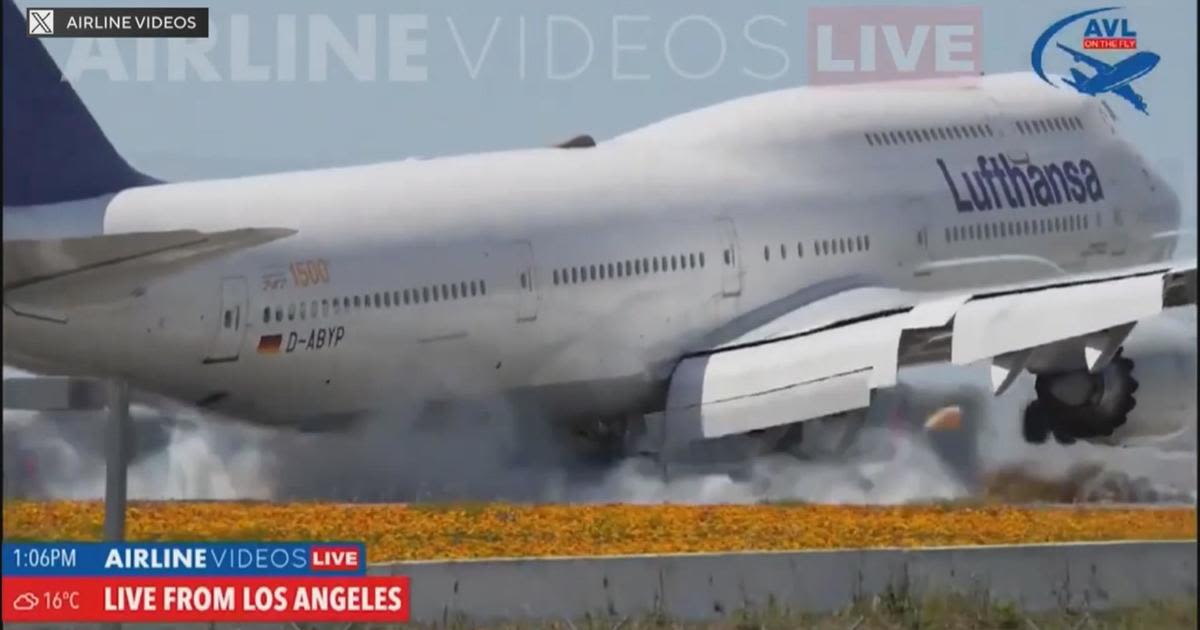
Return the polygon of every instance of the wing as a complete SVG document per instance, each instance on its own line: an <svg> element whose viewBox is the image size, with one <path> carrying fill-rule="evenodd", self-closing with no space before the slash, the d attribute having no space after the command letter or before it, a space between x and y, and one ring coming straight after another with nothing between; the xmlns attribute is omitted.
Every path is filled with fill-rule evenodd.
<svg viewBox="0 0 1200 630"><path fill-rule="evenodd" d="M1123 98L1132 104L1134 108L1143 113L1148 113L1148 108L1143 98L1137 93L1133 89L1128 83L1113 90L1113 93Z"/></svg>
<svg viewBox="0 0 1200 630"><path fill-rule="evenodd" d="M1194 261L1129 269L1119 274L1090 274L964 293L918 294L874 288L848 290L794 309L726 342L684 357L672 373L664 411L648 415L647 425L664 447L788 424L869 406L871 390L895 386L900 367L937 362L963 365L991 358L993 387L997 394L1006 389L1027 365L1038 348L1064 340L1080 339L1089 368L1107 362L1134 324L1169 307L1196 303L1196 265Z"/></svg>
<svg viewBox="0 0 1200 630"><path fill-rule="evenodd" d="M294 230L279 228L247 228L211 233L188 230L119 234L65 239L5 241L3 245L4 299L6 306L19 314L47 313L85 304L98 303L126 297L149 281L171 274L198 262L295 234Z"/></svg>
<svg viewBox="0 0 1200 630"><path fill-rule="evenodd" d="M1083 53L1061 44L1056 44L1057 47L1069 54L1075 62L1083 63L1090 66L1100 73L1105 73L1111 71L1113 66L1102 61L1096 58Z"/></svg>

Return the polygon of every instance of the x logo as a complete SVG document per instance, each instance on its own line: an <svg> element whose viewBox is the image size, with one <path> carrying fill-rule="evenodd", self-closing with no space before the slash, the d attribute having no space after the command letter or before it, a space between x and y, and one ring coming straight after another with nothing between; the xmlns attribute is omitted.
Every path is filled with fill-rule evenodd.
<svg viewBox="0 0 1200 630"><path fill-rule="evenodd" d="M28 30L28 34L31 36L54 35L54 9L29 9L27 14Z"/></svg>

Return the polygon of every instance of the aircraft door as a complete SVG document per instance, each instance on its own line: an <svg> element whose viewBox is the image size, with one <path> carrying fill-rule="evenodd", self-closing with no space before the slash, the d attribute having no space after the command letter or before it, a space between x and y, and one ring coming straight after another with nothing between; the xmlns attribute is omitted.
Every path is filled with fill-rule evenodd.
<svg viewBox="0 0 1200 630"><path fill-rule="evenodd" d="M531 243L527 241L518 241L516 247L517 271L518 275L517 292L517 322L527 322L536 320L538 312L540 298L537 287L533 252Z"/></svg>
<svg viewBox="0 0 1200 630"><path fill-rule="evenodd" d="M231 362L238 360L248 321L248 287L246 278L239 276L222 279L220 296L220 308L215 336L210 347L210 351L203 363Z"/></svg>
<svg viewBox="0 0 1200 630"><path fill-rule="evenodd" d="M717 219L717 226L719 231L721 251L719 263L722 271L722 296L727 297L739 296L741 292L741 266L740 253L737 246L737 235L733 220L726 218Z"/></svg>

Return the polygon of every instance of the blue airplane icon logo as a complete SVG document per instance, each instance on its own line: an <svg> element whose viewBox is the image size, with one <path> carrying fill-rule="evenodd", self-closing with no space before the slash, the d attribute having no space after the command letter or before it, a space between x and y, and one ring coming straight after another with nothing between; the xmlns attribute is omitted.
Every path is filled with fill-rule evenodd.
<svg viewBox="0 0 1200 630"><path fill-rule="evenodd" d="M1076 68L1071 68L1071 78L1062 80L1081 93L1089 95L1097 95L1103 93L1112 93L1130 102L1136 110L1148 115L1147 105L1143 97L1133 90L1131 83L1149 73L1159 62L1162 57L1152 52L1146 51L1138 52L1114 64L1110 64L1063 45L1056 44L1058 48L1070 55L1075 62L1086 64L1097 72L1089 77Z"/></svg>

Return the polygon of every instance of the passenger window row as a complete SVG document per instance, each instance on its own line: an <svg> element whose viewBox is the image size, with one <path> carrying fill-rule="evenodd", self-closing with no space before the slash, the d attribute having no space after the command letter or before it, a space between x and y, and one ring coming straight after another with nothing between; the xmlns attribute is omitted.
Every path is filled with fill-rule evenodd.
<svg viewBox="0 0 1200 630"><path fill-rule="evenodd" d="M1063 217L1043 218L992 222L945 228L945 238L947 242L953 242L975 240L986 240L1063 232L1072 232L1090 229L1089 215L1080 214Z"/></svg>
<svg viewBox="0 0 1200 630"><path fill-rule="evenodd" d="M869 250L870 245L869 236L859 235L854 237L814 240L813 245L813 251L815 255L830 255ZM778 256L780 260L786 260L789 255L790 245L781 243L778 248ZM795 257L801 259L804 255L804 247L802 242L795 242ZM763 251L764 261L771 261L773 247L769 245L764 245Z"/></svg>
<svg viewBox="0 0 1200 630"><path fill-rule="evenodd" d="M1077 117L1056 117L1054 118L1042 119L1027 121L1016 121L1016 127L1022 135L1030 135L1060 131L1083 130L1083 122Z"/></svg>
<svg viewBox="0 0 1200 630"><path fill-rule="evenodd" d="M976 124L920 129L880 132L868 132L864 134L869 146L885 146L929 142L950 141L993 136L993 131L989 124Z"/></svg>
<svg viewBox="0 0 1200 630"><path fill-rule="evenodd" d="M858 235L858 236L833 239L814 240L814 251L817 256L836 255L857 252L869 251L870 247L870 239L868 235Z"/></svg>
<svg viewBox="0 0 1200 630"><path fill-rule="evenodd" d="M336 315L354 310L390 308L428 303L466 299L485 296L487 291L486 283L483 279L452 283L447 283L422 287L308 301L272 307L268 306L263 308L263 323L269 323L273 317L275 322L289 321L315 319Z"/></svg>
<svg viewBox="0 0 1200 630"><path fill-rule="evenodd" d="M552 281L554 285L563 285L644 275L654 273L659 273L701 268L707 263L703 252L676 255L667 255L585 265L556 269L552 271Z"/></svg>

